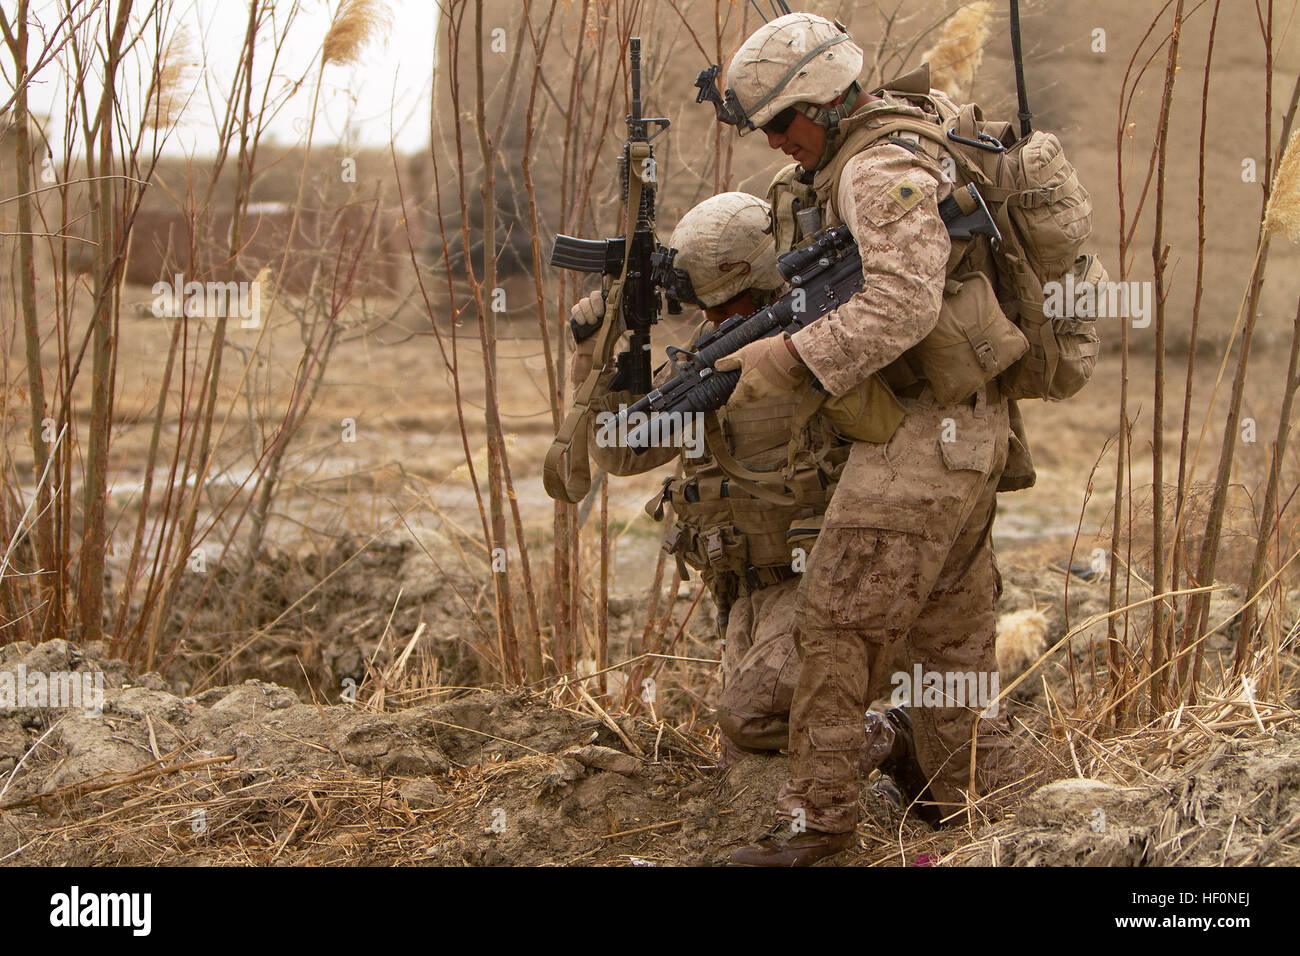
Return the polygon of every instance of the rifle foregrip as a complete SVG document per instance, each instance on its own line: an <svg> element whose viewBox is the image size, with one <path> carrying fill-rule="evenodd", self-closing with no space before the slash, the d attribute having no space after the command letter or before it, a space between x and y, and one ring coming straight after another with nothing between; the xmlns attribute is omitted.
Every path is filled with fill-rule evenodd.
<svg viewBox="0 0 1300 956"><path fill-rule="evenodd" d="M769 336L782 328L788 321L777 309L769 308L701 349L697 353L699 359L711 367L718 359L731 355L747 345L762 338Z"/></svg>

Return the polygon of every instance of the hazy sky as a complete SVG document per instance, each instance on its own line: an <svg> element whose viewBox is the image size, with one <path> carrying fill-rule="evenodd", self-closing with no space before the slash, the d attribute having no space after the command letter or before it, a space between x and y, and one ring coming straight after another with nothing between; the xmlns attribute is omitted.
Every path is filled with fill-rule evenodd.
<svg viewBox="0 0 1300 956"><path fill-rule="evenodd" d="M382 146L393 140L402 151L420 149L428 139L428 99L437 11L435 0L390 0L394 26L385 43L367 47L358 66L329 66L325 71L314 142L322 144L342 139L350 124L352 138L361 145ZM180 126L169 139L167 152L202 153L214 148L216 137L209 93L228 89L242 40L247 14L247 0L174 0L173 22L186 24L202 52L206 77L196 73L190 83L196 89ZM301 9L271 81L281 90L310 71L309 79L269 127L276 140L291 142L302 138L311 106L311 93L316 71L311 62L317 56L339 0L299 0ZM32 90L32 109L57 117L64 96L49 67ZM60 0L34 3L37 18L53 25ZM258 80L265 81L271 52L269 42L258 53L263 69ZM134 103L144 95L137 89L126 94ZM276 5L288 9L288 1Z"/></svg>

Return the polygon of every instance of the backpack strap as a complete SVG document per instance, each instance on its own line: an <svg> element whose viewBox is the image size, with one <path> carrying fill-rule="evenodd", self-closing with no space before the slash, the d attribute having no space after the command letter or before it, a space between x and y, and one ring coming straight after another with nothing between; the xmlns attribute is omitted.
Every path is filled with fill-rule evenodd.
<svg viewBox="0 0 1300 956"><path fill-rule="evenodd" d="M765 484L773 478L782 479L781 473L768 473L755 471L744 466L731 454L716 411L706 413L706 438L709 450L719 468L736 484L755 498L774 504L791 505L798 503L783 481L779 486Z"/></svg>
<svg viewBox="0 0 1300 956"><path fill-rule="evenodd" d="M970 105L957 112L934 97L909 94L908 100L919 100L929 105L936 115L934 119L926 118L927 112L922 107L903 104L896 110L876 110L863 115L861 124L851 127L831 163L817 175L814 183L836 223L844 221L838 206L838 184L848 163L859 154L875 146L887 143L901 146L916 154L923 151L930 160L939 163L945 157L951 157L961 175L978 186L983 194L993 181L965 156L947 136L947 130L962 125L964 116L971 127L973 139L978 118L977 107Z"/></svg>
<svg viewBox="0 0 1300 956"><path fill-rule="evenodd" d="M583 383L576 389L572 405L544 459L543 482L549 497L575 504L583 500L590 488L589 427L593 412L592 406L600 379L613 355L618 340L624 330L621 319L610 313L598 332L593 368ZM610 285L609 297L611 304L620 301L622 278Z"/></svg>

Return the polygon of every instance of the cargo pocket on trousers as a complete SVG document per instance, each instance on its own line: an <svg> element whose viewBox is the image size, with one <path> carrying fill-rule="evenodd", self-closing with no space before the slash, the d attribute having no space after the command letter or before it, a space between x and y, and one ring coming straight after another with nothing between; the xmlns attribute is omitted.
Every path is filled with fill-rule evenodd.
<svg viewBox="0 0 1300 956"><path fill-rule="evenodd" d="M864 726L837 724L809 725L807 732L811 751L814 781L824 787L844 786L849 782L855 783L858 775L859 754L865 733ZM830 797L830 802L834 802L833 794L819 794L815 792L809 794L815 806L819 804L818 796Z"/></svg>
<svg viewBox="0 0 1300 956"><path fill-rule="evenodd" d="M968 519L978 496L993 469L996 450L993 438L983 437L974 439L959 439L949 442L940 442L941 455L945 466L954 478L954 504L958 518L956 527L960 528Z"/></svg>
<svg viewBox="0 0 1300 956"><path fill-rule="evenodd" d="M951 471L973 471L987 477L992 469L995 447L993 438L981 438L964 440L940 441L941 453L946 467Z"/></svg>
<svg viewBox="0 0 1300 956"><path fill-rule="evenodd" d="M921 537L907 532L868 528L837 530L834 536L835 553L827 555L828 563L822 572L806 579L806 600L818 602L835 627L896 636L908 627L918 608L910 596L913 589L907 585L908 571L917 567L921 559Z"/></svg>

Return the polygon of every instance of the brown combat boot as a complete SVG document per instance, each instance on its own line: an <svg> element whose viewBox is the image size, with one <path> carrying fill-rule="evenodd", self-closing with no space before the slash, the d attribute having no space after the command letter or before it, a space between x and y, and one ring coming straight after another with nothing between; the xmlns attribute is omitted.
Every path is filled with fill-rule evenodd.
<svg viewBox="0 0 1300 956"><path fill-rule="evenodd" d="M754 843L733 852L730 858L731 866L792 867L807 866L849 848L855 841L855 832L849 832L832 834L812 830L796 834L792 833L787 822L781 821L769 833Z"/></svg>
<svg viewBox="0 0 1300 956"><path fill-rule="evenodd" d="M934 829L938 829L942 822L942 811L932 800L928 785L928 777L918 762L910 718L904 708L891 708L885 715L894 730L893 746L889 754L879 765L881 772L889 775L898 786L902 794L904 805Z"/></svg>

